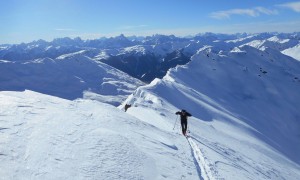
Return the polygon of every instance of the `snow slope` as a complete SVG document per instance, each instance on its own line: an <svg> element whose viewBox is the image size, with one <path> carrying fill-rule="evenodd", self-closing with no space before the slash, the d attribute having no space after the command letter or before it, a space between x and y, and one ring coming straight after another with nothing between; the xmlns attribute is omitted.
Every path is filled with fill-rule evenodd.
<svg viewBox="0 0 300 180"><path fill-rule="evenodd" d="M284 50L281 52L284 54L292 57L295 58L295 59L300 61L300 44L299 44L295 46Z"/></svg>
<svg viewBox="0 0 300 180"><path fill-rule="evenodd" d="M85 56L79 55L75 53L61 56L55 59L46 58L27 61L0 61L0 72L1 70L0 81L1 85L0 90L5 90L22 91L27 89L68 99L73 99L85 97L88 98L96 99L103 102L107 102L118 106L125 98L139 86L145 84L140 81L131 77L125 73L122 72L101 62L97 62Z"/></svg>
<svg viewBox="0 0 300 180"><path fill-rule="evenodd" d="M206 47L198 51L189 64L169 71L167 75L161 80L155 80L149 85L140 88L124 102L134 106L127 111L132 115L161 129L167 129L168 125L162 123L166 118L175 122L176 118L174 113L180 109L186 109L194 116L190 121L191 136L188 140L198 165L201 176L204 179L299 179L300 175L299 158L300 145L299 138L300 126L299 119L300 115L298 110L300 99L299 93L300 89L300 83L298 78L300 74L300 63L292 58L283 55L277 51L270 49L263 51L247 46L243 46L230 52L212 53L216 51ZM148 113L151 108L152 114Z"/></svg>
<svg viewBox="0 0 300 180"><path fill-rule="evenodd" d="M0 142L1 146L0 153L0 179L101 179L105 180L122 179L198 179L198 172L193 161L193 157L185 139L173 132L171 128L164 130L160 129L131 116L113 106L90 100L78 100L72 101L28 91L20 92L9 92L1 91L0 96Z"/></svg>

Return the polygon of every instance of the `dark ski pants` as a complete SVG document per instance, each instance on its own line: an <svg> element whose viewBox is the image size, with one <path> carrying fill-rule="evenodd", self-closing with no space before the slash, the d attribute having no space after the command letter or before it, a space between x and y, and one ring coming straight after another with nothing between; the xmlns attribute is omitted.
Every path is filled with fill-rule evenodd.
<svg viewBox="0 0 300 180"><path fill-rule="evenodd" d="M182 133L185 135L187 130L187 120L181 120Z"/></svg>

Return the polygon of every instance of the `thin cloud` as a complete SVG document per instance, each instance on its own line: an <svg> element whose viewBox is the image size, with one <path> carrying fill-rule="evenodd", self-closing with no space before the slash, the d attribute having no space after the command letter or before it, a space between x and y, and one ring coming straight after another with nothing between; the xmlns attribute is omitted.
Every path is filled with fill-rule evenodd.
<svg viewBox="0 0 300 180"><path fill-rule="evenodd" d="M280 4L276 6L287 8L292 10L296 12L300 12L300 2L289 2L291 3Z"/></svg>
<svg viewBox="0 0 300 180"><path fill-rule="evenodd" d="M253 17L257 17L261 15L261 14L272 15L277 14L279 13L275 10L271 10L263 7L254 7L256 8L246 9L234 9L223 11L219 11L211 13L210 17L217 19L228 19L233 15L244 15Z"/></svg>

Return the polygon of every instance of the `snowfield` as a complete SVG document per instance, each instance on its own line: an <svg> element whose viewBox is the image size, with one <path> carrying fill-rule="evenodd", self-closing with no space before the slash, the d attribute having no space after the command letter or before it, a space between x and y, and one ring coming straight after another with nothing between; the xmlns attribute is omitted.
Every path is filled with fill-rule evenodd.
<svg viewBox="0 0 300 180"><path fill-rule="evenodd" d="M1 146L0 157L1 161L0 168L0 179L103 179L107 180L122 179L198 179L197 169L194 164L190 149L185 138L173 132L171 125L168 131L160 129L131 116L113 106L90 100L78 100L72 101L46 95L39 94L31 91L23 92L0 92L1 101L0 122L0 134Z"/></svg>

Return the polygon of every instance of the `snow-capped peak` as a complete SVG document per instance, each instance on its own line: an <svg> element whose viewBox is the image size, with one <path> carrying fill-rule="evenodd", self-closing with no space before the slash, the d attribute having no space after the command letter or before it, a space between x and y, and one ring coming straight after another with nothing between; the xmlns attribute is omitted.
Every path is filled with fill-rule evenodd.
<svg viewBox="0 0 300 180"><path fill-rule="evenodd" d="M274 36L272 37L266 40L269 40L267 41L277 42L282 44L287 43L291 40L287 39L280 39L276 36Z"/></svg>

